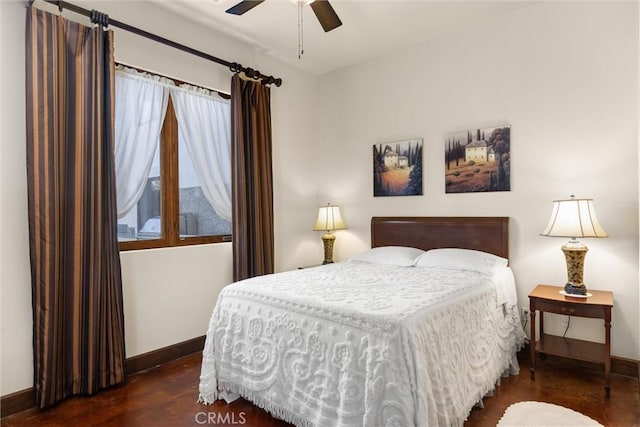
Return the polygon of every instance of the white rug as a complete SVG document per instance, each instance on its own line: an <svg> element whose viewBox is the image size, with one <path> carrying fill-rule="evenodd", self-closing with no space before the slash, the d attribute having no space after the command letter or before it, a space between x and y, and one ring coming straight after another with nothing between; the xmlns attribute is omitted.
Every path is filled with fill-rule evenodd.
<svg viewBox="0 0 640 427"><path fill-rule="evenodd" d="M513 404L508 407L496 427L580 427L584 426L603 427L600 423L576 411L557 405L542 402L532 401L526 401Z"/></svg>

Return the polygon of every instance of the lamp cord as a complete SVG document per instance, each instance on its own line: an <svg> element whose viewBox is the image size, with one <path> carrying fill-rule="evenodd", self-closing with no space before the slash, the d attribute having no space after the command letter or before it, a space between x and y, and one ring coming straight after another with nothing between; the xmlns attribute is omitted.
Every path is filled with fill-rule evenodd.
<svg viewBox="0 0 640 427"><path fill-rule="evenodd" d="M563 337L564 339L569 328L571 319L571 316L567 316L568 318L566 328L563 334Z"/></svg>

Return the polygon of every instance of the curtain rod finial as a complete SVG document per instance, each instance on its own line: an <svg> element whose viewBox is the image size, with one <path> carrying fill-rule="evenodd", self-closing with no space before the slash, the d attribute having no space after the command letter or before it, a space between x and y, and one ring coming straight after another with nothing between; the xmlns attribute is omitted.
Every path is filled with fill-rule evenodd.
<svg viewBox="0 0 640 427"><path fill-rule="evenodd" d="M271 84L275 84L278 87L280 87L282 83L282 79L280 78L276 78L272 76L267 76L261 80L261 83L267 85Z"/></svg>

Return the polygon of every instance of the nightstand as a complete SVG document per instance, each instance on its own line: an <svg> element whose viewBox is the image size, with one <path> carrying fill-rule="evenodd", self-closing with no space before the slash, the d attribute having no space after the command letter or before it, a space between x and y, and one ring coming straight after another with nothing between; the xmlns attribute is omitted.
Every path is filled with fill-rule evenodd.
<svg viewBox="0 0 640 427"><path fill-rule="evenodd" d="M531 339L530 343L531 359L531 379L535 381L536 357L535 352L565 357L590 362L603 363L605 368L605 394L608 399L610 395L610 371L611 367L610 352L611 309L613 305L613 292L607 291L587 290L592 296L587 298L571 297L560 294L564 287L545 285L539 285L529 294L530 306L530 317ZM544 312L580 317L604 319L605 343L598 343L544 334ZM535 322L536 310L540 311L539 329L540 338L536 343L536 333Z"/></svg>

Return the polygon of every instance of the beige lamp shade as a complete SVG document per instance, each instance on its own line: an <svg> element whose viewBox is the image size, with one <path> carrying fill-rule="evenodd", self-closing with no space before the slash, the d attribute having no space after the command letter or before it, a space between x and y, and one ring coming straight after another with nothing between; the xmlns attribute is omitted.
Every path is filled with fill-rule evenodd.
<svg viewBox="0 0 640 427"><path fill-rule="evenodd" d="M341 216L339 206L333 205L328 204L328 205L319 207L317 220L314 227L313 231L325 231L329 232L333 230L344 229L346 228Z"/></svg>
<svg viewBox="0 0 640 427"><path fill-rule="evenodd" d="M608 235L598 221L594 210L593 199L589 198L576 198L572 195L570 199L560 200L553 201L553 206L551 216L547 225L542 233L543 236L576 238L591 237L607 237Z"/></svg>

